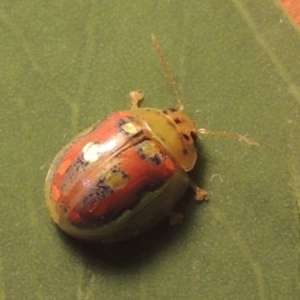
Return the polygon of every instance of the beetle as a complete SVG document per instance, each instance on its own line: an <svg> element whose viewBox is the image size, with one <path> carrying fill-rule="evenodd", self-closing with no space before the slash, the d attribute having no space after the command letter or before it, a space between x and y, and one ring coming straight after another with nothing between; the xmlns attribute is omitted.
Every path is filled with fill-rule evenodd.
<svg viewBox="0 0 300 300"><path fill-rule="evenodd" d="M135 237L150 229L167 217L171 224L177 224L182 222L183 217L181 213L172 211L174 207L189 186L193 189L197 200L208 200L208 193L196 185L189 177L188 172L194 168L197 158L196 141L198 134L217 134L242 139L251 144L257 143L243 136L226 133L217 133L198 128L194 122L184 111L175 82L156 38L152 35L152 40L162 62L170 83L177 98L178 107L166 110L138 107L144 97L142 91L134 91L130 93L131 109L113 113L108 118L86 130L78 135L58 153L51 165L46 178L45 191L47 205L51 216L61 229L75 238L104 243L115 243Z"/></svg>

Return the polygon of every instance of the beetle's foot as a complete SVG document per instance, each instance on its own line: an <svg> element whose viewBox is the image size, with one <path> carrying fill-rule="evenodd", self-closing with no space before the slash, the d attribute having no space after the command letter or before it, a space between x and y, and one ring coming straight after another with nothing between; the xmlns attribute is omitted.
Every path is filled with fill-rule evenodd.
<svg viewBox="0 0 300 300"><path fill-rule="evenodd" d="M206 190L198 188L197 189L195 193L195 199L198 201L205 201L209 200L209 194Z"/></svg>
<svg viewBox="0 0 300 300"><path fill-rule="evenodd" d="M177 225L182 223L183 221L183 214L182 214L178 212L171 211L171 213L170 211L168 215L169 217L169 221L171 225Z"/></svg>
<svg viewBox="0 0 300 300"><path fill-rule="evenodd" d="M139 102L141 102L144 98L144 94L139 90L134 91L130 92L129 96L131 101L132 107L133 108L138 108L139 104Z"/></svg>
<svg viewBox="0 0 300 300"><path fill-rule="evenodd" d="M194 182L190 181L190 187L194 190L195 194L195 199L198 201L204 201L209 199L209 193L205 190L198 187Z"/></svg>

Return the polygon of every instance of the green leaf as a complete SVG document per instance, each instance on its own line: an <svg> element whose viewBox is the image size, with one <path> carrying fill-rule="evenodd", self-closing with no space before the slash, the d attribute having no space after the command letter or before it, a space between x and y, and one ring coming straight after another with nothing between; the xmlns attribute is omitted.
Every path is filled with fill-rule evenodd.
<svg viewBox="0 0 300 300"><path fill-rule="evenodd" d="M300 91L299 34L275 1L244 0L222 1L167 1L46 1L40 0L14 1L2 0L0 4L0 102L1 136L0 162L1 168L0 189L1 193L0 292L0 299L268 299L299 299L299 256L300 148ZM202 129L246 134L261 144L258 148L226 138L211 136L203 136L199 143L200 158L192 174L193 180L210 192L210 202L200 205L194 204L191 190L184 195L184 225L171 227L166 223L140 238L117 245L96 245L75 241L64 234L53 224L47 211L44 196L44 178L55 154L76 134L114 111L128 109L130 105L128 93L139 88L147 95L143 105L164 109L175 105L176 101L150 38L153 32L163 50L176 81L187 112Z"/></svg>

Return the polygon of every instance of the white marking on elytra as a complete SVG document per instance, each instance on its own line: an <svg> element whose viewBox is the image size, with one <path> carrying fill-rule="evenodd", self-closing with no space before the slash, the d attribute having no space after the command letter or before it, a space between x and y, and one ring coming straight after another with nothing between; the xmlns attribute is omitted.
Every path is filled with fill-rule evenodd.
<svg viewBox="0 0 300 300"><path fill-rule="evenodd" d="M127 123L123 125L122 124L122 129L126 132L134 135L135 134L139 132L139 129L132 123Z"/></svg>
<svg viewBox="0 0 300 300"><path fill-rule="evenodd" d="M102 144L92 142L88 142L82 149L83 155L84 160L90 163L97 161L102 154L106 152L108 152L112 150L116 147L116 142L115 140L111 140L106 143Z"/></svg>

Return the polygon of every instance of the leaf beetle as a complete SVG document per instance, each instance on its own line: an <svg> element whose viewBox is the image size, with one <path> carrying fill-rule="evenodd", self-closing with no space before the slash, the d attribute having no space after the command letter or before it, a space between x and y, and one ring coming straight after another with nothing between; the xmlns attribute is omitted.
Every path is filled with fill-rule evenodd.
<svg viewBox="0 0 300 300"><path fill-rule="evenodd" d="M113 113L108 118L79 134L58 153L51 165L46 178L45 191L47 205L51 216L61 229L72 236L83 240L107 243L115 243L135 237L150 229L167 217L172 225L181 223L183 215L172 210L188 187L193 187L196 200L208 200L208 193L191 181L187 172L194 168L197 158L197 149L195 143L198 134L217 134L245 140L248 143L256 145L255 141L242 136L223 132L217 133L198 128L192 119L183 112L183 107L175 82L156 38L152 34L152 40L161 60L170 83L177 99L178 107L166 110L139 107L139 103L144 98L142 92L136 91L130 93L132 109Z"/></svg>

